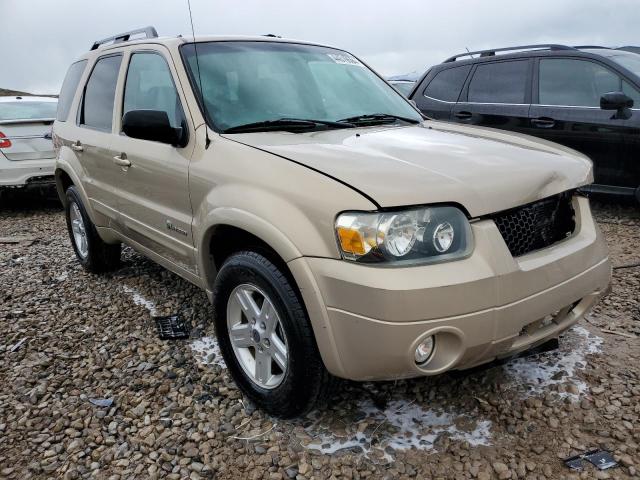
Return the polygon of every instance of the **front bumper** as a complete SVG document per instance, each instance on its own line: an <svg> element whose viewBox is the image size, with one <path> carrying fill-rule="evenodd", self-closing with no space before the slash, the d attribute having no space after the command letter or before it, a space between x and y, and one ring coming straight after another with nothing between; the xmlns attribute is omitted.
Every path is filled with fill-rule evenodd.
<svg viewBox="0 0 640 480"><path fill-rule="evenodd" d="M302 257L290 262L289 266L300 288L310 316L320 351L326 366L334 375L355 380L391 379L436 374L452 369L464 369L525 350L558 335L580 319L607 290L611 273L606 244L591 215L587 198L575 197L574 202L577 224L574 236L548 248L516 258L512 257L492 220L482 220L472 224L476 248L469 258L454 262L410 268L380 268L331 259ZM430 334L436 335L436 349L429 363L423 369L414 363L414 350L421 339ZM553 322L539 326L539 320L549 319L552 314Z"/></svg>

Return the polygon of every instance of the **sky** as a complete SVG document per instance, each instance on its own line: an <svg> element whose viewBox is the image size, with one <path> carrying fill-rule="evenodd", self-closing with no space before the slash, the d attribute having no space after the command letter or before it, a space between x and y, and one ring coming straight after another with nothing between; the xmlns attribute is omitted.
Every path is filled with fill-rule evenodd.
<svg viewBox="0 0 640 480"><path fill-rule="evenodd" d="M640 23L640 0L486 0L482 1L462 0L285 0L191 0L195 34L228 34L259 35L268 33L340 47L356 55L384 76L414 72L420 72L454 54L469 50L538 43L618 46L640 44L637 34ZM124 31L149 25L155 26L161 36L191 36L187 0L0 0L0 44L1 48L0 87L42 94L57 94L67 68L78 57L89 49L93 41Z"/></svg>

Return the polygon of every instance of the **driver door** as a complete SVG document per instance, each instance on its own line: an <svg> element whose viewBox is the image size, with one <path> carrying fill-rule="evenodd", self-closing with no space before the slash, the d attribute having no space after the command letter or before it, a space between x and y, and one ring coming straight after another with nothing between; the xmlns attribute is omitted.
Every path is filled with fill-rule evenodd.
<svg viewBox="0 0 640 480"><path fill-rule="evenodd" d="M129 239L187 271L194 274L196 266L191 225L193 216L189 193L188 174L189 164L194 145L193 134L186 147L180 148L164 143L127 137L122 131L122 116L130 110L157 110L166 112L173 127L181 127L193 130L182 106L186 104L177 82L172 62L161 46L156 49L145 46L144 50L130 50L125 60L127 64L126 72L120 93L116 127L118 132L111 145L112 165L118 172L120 180L115 186L119 213L118 222L120 230Z"/></svg>

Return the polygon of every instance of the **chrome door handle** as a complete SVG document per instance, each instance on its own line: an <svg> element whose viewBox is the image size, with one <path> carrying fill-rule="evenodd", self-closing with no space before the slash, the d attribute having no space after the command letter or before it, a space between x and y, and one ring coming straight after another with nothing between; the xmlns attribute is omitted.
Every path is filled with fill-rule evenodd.
<svg viewBox="0 0 640 480"><path fill-rule="evenodd" d="M115 164L123 168L123 169L127 168L131 166L131 162L127 159L127 157L125 153L112 157Z"/></svg>
<svg viewBox="0 0 640 480"><path fill-rule="evenodd" d="M454 114L455 117L461 120L467 120L472 118L472 113L467 111L461 111L459 112L454 113Z"/></svg>
<svg viewBox="0 0 640 480"><path fill-rule="evenodd" d="M551 118L547 117L542 117L538 118L534 118L530 120L531 124L539 128L553 128L555 125L555 120Z"/></svg>
<svg viewBox="0 0 640 480"><path fill-rule="evenodd" d="M74 143L71 144L71 149L77 152L82 152L84 149L82 145L79 140Z"/></svg>

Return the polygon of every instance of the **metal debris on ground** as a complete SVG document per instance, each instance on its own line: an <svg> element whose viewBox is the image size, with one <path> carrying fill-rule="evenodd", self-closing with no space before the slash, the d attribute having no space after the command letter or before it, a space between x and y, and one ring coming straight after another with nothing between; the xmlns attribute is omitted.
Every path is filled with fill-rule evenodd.
<svg viewBox="0 0 640 480"><path fill-rule="evenodd" d="M614 459L611 453L603 450L597 450L597 449L564 459L564 462L567 467L573 470L582 471L584 466L583 461L587 461L599 469L604 470L617 467L618 463Z"/></svg>
<svg viewBox="0 0 640 480"><path fill-rule="evenodd" d="M36 237L30 236L13 236L9 237L0 237L0 244L11 244L26 243L30 244L36 241L37 239Z"/></svg>
<svg viewBox="0 0 640 480"><path fill-rule="evenodd" d="M618 464L614 459L611 453L603 450L599 450L585 455L585 459L601 470L605 470L619 466Z"/></svg>
<svg viewBox="0 0 640 480"><path fill-rule="evenodd" d="M18 350L27 340L26 336L25 338L23 338L15 344L9 348L10 352L14 352Z"/></svg>
<svg viewBox="0 0 640 480"><path fill-rule="evenodd" d="M92 404L99 407L110 407L113 403L113 398L99 398L101 399L95 398L90 398L89 401Z"/></svg>
<svg viewBox="0 0 640 480"><path fill-rule="evenodd" d="M162 316L154 316L153 319L155 320L159 337L163 340L185 339L189 338L190 332L190 328L189 324L181 319L179 315Z"/></svg>

